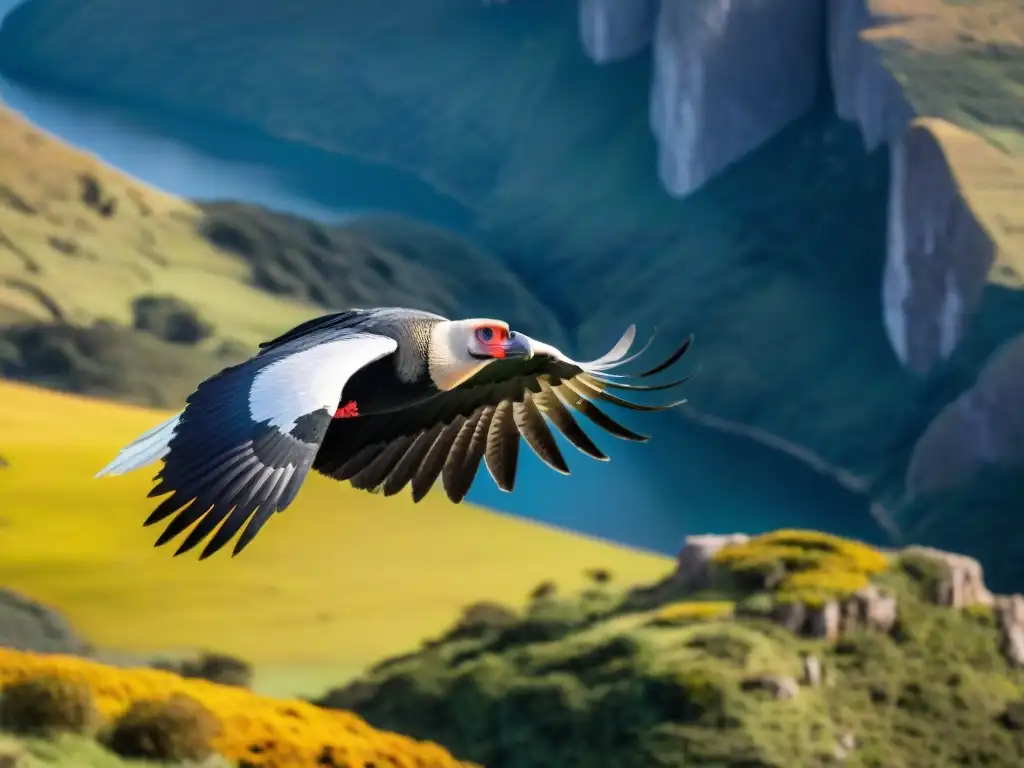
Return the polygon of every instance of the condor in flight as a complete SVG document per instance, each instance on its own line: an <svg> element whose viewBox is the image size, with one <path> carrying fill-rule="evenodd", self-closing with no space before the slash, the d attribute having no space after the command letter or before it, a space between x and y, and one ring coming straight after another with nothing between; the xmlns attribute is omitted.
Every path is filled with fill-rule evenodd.
<svg viewBox="0 0 1024 768"><path fill-rule="evenodd" d="M440 476L447 496L457 504L466 496L482 460L500 489L513 491L521 436L547 465L566 475L570 472L550 429L549 422L577 449L598 460L608 459L573 418L574 411L617 438L644 442L647 438L616 422L593 402L600 401L639 411L661 411L685 401L655 406L627 402L607 390L665 390L687 380L650 385L624 383L622 379L647 378L673 365L689 348L690 338L662 364L631 377L608 372L638 357L646 348L627 358L636 331L632 325L608 354L589 362L575 362L553 347L509 330L507 323L489 319L450 320L434 314L401 307L344 311L313 319L262 345L256 356L202 381L181 412L136 439L96 476L117 475L164 459L150 497L169 494L144 522L147 526L172 518L155 543L159 547L192 527L174 554L181 554L206 541L200 560L218 551L241 531L232 551L235 556L248 545L271 516L291 505L310 468L360 489L392 495L411 485L414 502L422 499Z"/></svg>

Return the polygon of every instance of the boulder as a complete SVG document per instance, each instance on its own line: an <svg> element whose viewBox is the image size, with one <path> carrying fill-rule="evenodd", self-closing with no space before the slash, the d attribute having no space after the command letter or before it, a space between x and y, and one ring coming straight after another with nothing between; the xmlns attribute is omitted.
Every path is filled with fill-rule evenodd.
<svg viewBox="0 0 1024 768"><path fill-rule="evenodd" d="M688 536L677 558L677 566L672 580L678 585L684 585L688 588L698 589L711 583L713 579L714 566L713 559L714 555L725 546L745 543L751 538L745 534L735 533L733 534L712 534Z"/></svg>
<svg viewBox="0 0 1024 768"><path fill-rule="evenodd" d="M902 550L902 554L909 557L924 557L943 566L946 575L936 584L936 592L933 598L937 604L957 608L963 608L974 605L993 606L995 601L994 597L985 585L983 569L978 560L971 557L922 546L911 546Z"/></svg>
<svg viewBox="0 0 1024 768"><path fill-rule="evenodd" d="M1024 667L1024 596L1017 594L1010 596L996 598L996 615L1002 636L1003 652L1010 663L1019 667Z"/></svg>

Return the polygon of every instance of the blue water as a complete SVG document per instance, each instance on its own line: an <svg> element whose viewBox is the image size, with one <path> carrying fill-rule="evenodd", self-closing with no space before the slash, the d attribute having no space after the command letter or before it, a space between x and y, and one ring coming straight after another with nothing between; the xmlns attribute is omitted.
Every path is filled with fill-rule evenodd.
<svg viewBox="0 0 1024 768"><path fill-rule="evenodd" d="M623 443L603 434L594 437L611 457L610 463L595 462L562 443L573 474L565 478L543 466L524 446L515 494L501 493L482 470L468 499L493 508L626 544L674 554L686 535L705 532L760 531L782 526L813 527L875 541L883 538L868 512L868 502L792 459L749 442L687 423L669 414L651 414L623 421L654 438L647 444ZM363 211L391 210L459 230L467 230L473 215L462 206L414 178L389 169L228 127L194 122L169 115L118 108L34 84L0 79L0 98L39 127L158 188L198 200L238 200L335 224ZM0 18L18 2L0 0ZM699 348L692 353L699 362Z"/></svg>

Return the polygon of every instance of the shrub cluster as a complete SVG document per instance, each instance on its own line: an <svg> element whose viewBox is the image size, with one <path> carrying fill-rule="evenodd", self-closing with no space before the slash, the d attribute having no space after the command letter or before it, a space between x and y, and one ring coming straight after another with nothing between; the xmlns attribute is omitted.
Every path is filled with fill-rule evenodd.
<svg viewBox="0 0 1024 768"><path fill-rule="evenodd" d="M214 741L220 734L220 724L215 715L197 701L179 693L166 700L136 701L115 722L104 740L113 753L128 758L157 760L167 762L200 761L209 759L215 752Z"/></svg>
<svg viewBox="0 0 1024 768"><path fill-rule="evenodd" d="M280 700L262 696L237 686L223 685L150 668L126 669L106 666L80 657L36 654L0 647L0 727L25 732L54 731L95 732L100 720L105 721L100 740L112 750L126 756L163 760L196 760L215 753L239 764L282 765L297 768L331 765L427 765L438 768L466 767L439 746L376 730L349 712L324 710L308 702ZM334 763L324 762L327 754Z"/></svg>
<svg viewBox="0 0 1024 768"><path fill-rule="evenodd" d="M91 688L84 681L52 675L46 675L24 680L4 686L0 694L0 728L11 733L26 735L61 733L89 734L99 725L100 717Z"/></svg>

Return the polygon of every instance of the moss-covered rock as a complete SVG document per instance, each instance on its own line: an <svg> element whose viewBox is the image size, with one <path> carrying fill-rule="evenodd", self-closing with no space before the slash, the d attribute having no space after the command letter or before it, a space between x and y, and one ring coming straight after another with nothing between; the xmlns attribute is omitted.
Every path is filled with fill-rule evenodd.
<svg viewBox="0 0 1024 768"><path fill-rule="evenodd" d="M733 571L743 577L650 603L657 590L635 588L649 597L646 605L625 600L601 614L586 614L581 597L574 613L567 599L543 601L542 616L561 616L554 630L539 632L527 614L498 635L449 637L407 656L324 698L322 706L349 706L373 723L438 741L459 756L490 766L634 768L700 766L723 768L784 768L841 764L863 768L952 768L966 765L1016 768L1024 758L1023 671L1006 661L999 627L990 606L958 608L938 604L932 578L943 578L942 559L922 552L883 554L855 542L805 531L779 531L719 550L726 577ZM800 573L813 584L808 610L814 610L820 596L842 608L843 630L835 642L793 633L771 618L771 606L797 590L780 585ZM898 623L883 627L845 614L867 592L890 595L899 605ZM869 586L852 597L844 580L832 581L834 574L858 574ZM782 573L775 588L763 584L764 573ZM756 598L768 599L762 610L742 609ZM781 570L762 568L774 562Z"/></svg>

